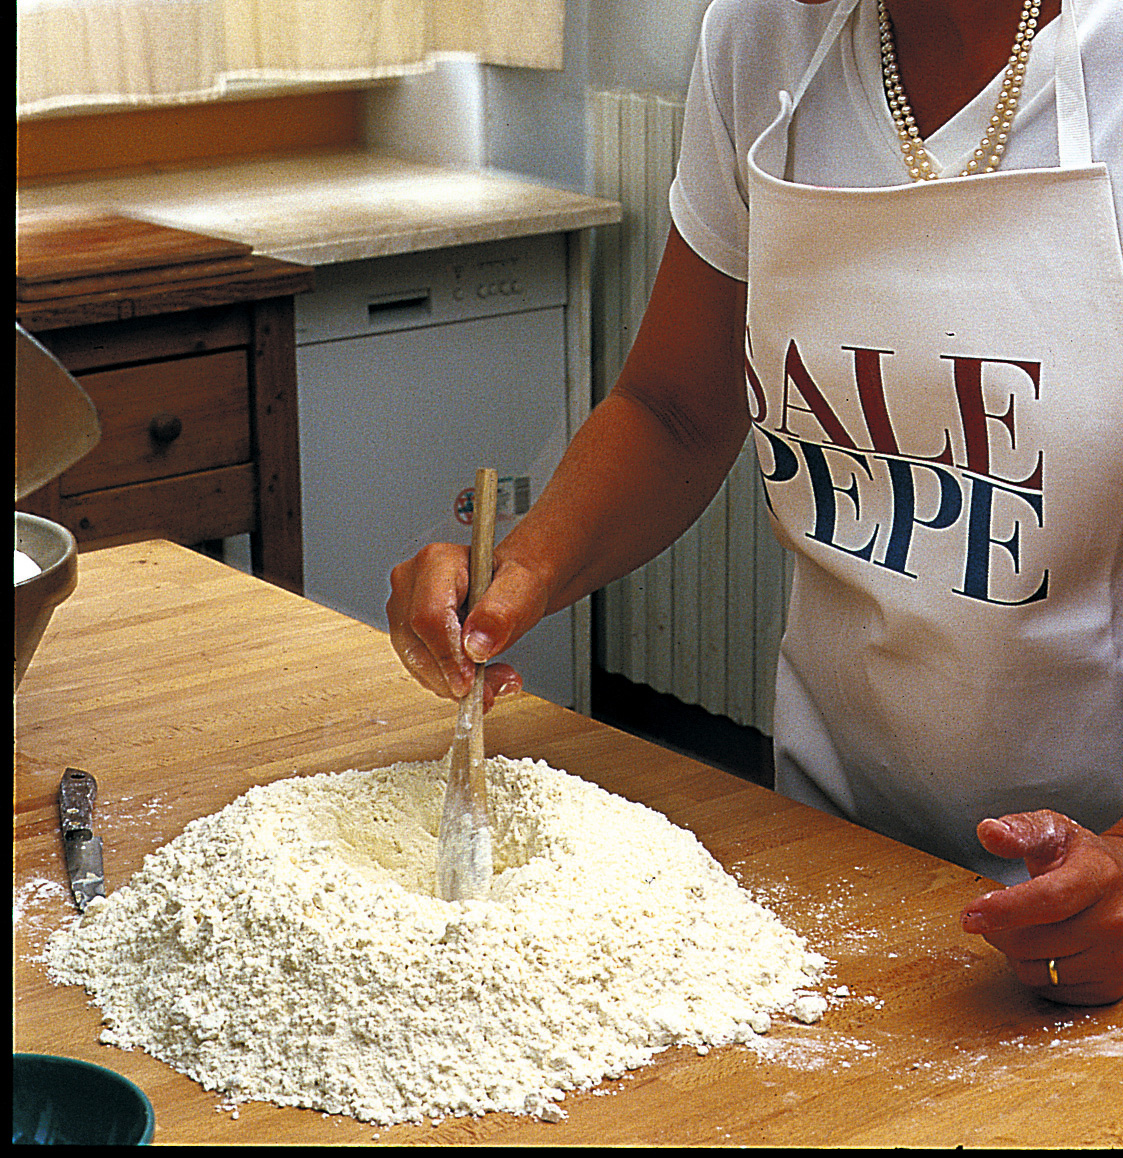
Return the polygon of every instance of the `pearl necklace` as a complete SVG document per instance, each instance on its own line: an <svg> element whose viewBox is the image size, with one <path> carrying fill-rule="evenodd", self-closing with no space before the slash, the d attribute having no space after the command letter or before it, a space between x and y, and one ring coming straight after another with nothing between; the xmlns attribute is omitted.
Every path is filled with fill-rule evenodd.
<svg viewBox="0 0 1123 1158"><path fill-rule="evenodd" d="M985 134L959 177L995 172L1002 159L1020 97L1031 43L1037 30L1039 11L1038 0L1025 0L1014 45L1005 70L1000 94ZM905 164L914 181L929 180L937 177L932 161L919 134L912 111L898 73L892 26L883 0L878 0L882 69L887 100L897 131Z"/></svg>

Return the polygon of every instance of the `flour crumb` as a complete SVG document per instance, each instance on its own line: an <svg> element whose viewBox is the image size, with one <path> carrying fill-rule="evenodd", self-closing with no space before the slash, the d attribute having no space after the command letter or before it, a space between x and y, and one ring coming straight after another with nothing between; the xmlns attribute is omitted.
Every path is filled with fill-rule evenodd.
<svg viewBox="0 0 1123 1158"><path fill-rule="evenodd" d="M805 1023L812 1023L819 1020L826 1009L827 1003L823 997L817 994L808 994L799 996L790 1008L794 1017Z"/></svg>
<svg viewBox="0 0 1123 1158"><path fill-rule="evenodd" d="M436 839L448 760L292 778L253 788L218 813L191 822L180 836L149 855L133 879L50 939L45 958L56 983L84 985L103 1013L102 1041L127 1049L140 1048L222 1096L225 1111L251 1099L311 1108L385 1126L502 1111L561 1122L564 1094L626 1076L672 1045L706 1049L767 1034L777 1014L815 1022L828 1005L813 989L824 979L828 963L722 869L695 837L656 812L539 762L498 757L487 761L494 868L489 898L462 904L435 896Z"/></svg>

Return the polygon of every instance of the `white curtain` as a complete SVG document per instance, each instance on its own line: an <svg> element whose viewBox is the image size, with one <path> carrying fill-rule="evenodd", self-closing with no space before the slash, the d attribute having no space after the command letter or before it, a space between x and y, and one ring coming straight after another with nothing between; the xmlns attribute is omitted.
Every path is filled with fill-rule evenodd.
<svg viewBox="0 0 1123 1158"><path fill-rule="evenodd" d="M254 82L297 83L366 81L417 71L431 53L447 50L470 51L487 63L544 68L561 68L564 0L17 0L18 116L95 106L168 104L206 99Z"/></svg>

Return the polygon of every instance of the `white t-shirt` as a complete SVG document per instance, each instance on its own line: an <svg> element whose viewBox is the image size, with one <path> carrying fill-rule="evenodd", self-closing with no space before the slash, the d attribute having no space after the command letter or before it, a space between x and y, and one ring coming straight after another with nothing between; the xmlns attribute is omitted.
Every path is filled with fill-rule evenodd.
<svg viewBox="0 0 1123 1158"><path fill-rule="evenodd" d="M776 116L778 91L794 89L822 36L835 5L811 6L792 0L717 0L707 14L688 101L680 167L671 194L672 214L679 231L700 256L731 277L746 279L748 236L746 156L752 144ZM824 187L867 188L910 183L882 90L875 0L863 1L813 81L793 118L788 177L799 183ZM777 712L779 737L781 716L798 720L806 766L786 780L781 777L786 753L778 744L778 787L808 801L841 813L1004 880L1019 879L1025 869L985 856L969 834L973 824L957 824L961 833L919 833L890 801L892 783L883 785L884 807L877 807L877 773L863 771L865 806L850 813L836 802L847 797L846 775L831 748L831 720L816 724L817 704L801 700L799 680L783 680L787 670L782 660ZM1079 27L1094 159L1106 163L1112 175L1116 226L1123 210L1123 88L1115 78L1123 55L1123 0L1082 0ZM1058 21L1035 38L1016 126L1002 168L1055 168L1059 162L1054 94L1054 53ZM1123 813L1123 769L1102 768L1083 771L1083 806L1065 808L1065 767L1056 767L1053 786L1038 782L1025 799L991 813L1047 806L1069 812L1091 827L1105 827ZM951 175L957 173L982 136L1002 82L997 76L989 87L925 142L931 154ZM938 733L932 732L933 752L939 749ZM1117 613L1116 640L1123 617Z"/></svg>
<svg viewBox="0 0 1123 1158"><path fill-rule="evenodd" d="M789 0L715 0L705 16L686 105L679 169L669 195L672 216L678 231L697 254L726 275L745 281L748 223L745 165L749 147L777 115L779 90L791 91L807 67L834 7ZM876 0L861 0L856 23L843 31L840 47L828 57L794 117L792 139L793 181L831 187L874 187L909 183L895 128L883 93ZM1118 219L1123 217L1123 0L1081 0L1079 24L1081 55L1088 94L1094 160L1106 163L1111 171ZM1040 29L1033 42L1020 104L1002 169L1054 167L1059 163L1053 80L1057 20ZM999 76L925 142L928 152L953 175L980 141L1002 85Z"/></svg>

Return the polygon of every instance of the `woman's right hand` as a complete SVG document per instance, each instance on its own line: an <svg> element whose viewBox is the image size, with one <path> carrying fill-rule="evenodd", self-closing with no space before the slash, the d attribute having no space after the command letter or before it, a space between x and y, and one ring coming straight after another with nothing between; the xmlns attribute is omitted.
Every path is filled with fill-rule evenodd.
<svg viewBox="0 0 1123 1158"><path fill-rule="evenodd" d="M467 619L461 620L468 589L468 547L444 543L427 545L415 557L396 566L391 573L391 595L387 605L391 642L407 670L425 687L445 698L461 699L470 690L476 663L487 663L530 629L545 613L547 598L544 584L526 567L503 556L502 544L496 549L493 581ZM484 708L489 709L496 697L522 689L521 676L507 663L490 663L485 670Z"/></svg>

